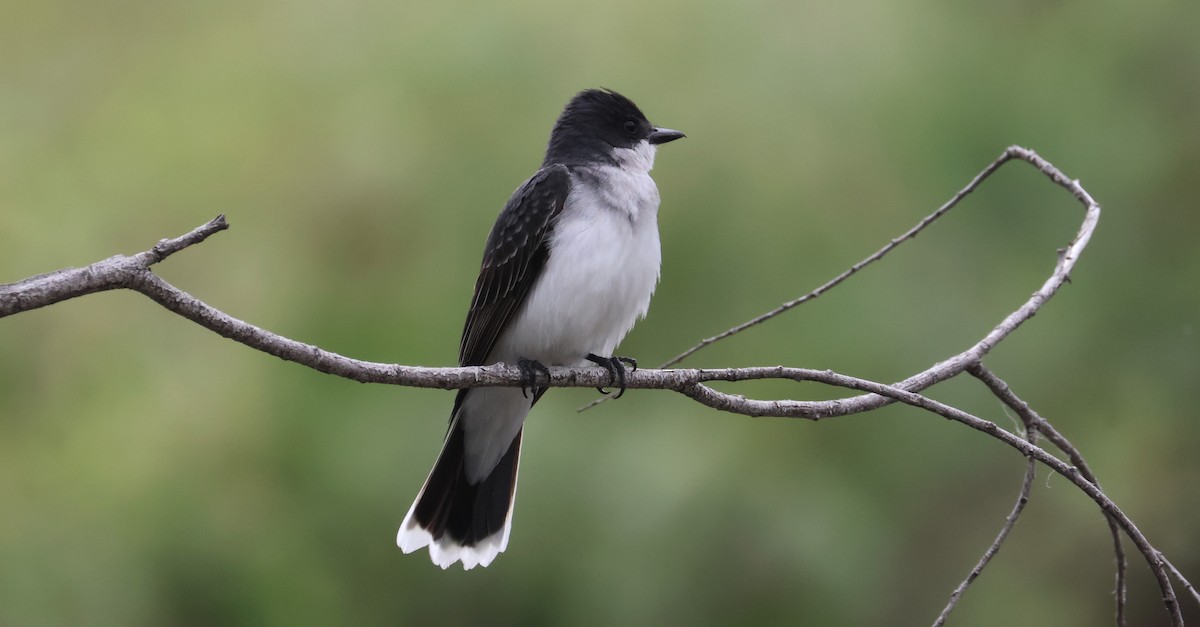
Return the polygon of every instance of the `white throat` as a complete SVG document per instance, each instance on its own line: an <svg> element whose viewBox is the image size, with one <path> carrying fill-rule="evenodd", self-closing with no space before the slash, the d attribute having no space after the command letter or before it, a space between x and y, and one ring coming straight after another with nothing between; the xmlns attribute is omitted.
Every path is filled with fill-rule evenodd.
<svg viewBox="0 0 1200 627"><path fill-rule="evenodd" d="M649 173L653 167L656 153L656 147L645 140L642 140L632 148L614 148L614 157L619 167L631 173Z"/></svg>

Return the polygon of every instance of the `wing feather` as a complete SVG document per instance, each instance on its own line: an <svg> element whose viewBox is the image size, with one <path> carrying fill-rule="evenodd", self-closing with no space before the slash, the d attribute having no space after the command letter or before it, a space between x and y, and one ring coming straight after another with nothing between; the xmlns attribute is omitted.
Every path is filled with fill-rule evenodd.
<svg viewBox="0 0 1200 627"><path fill-rule="evenodd" d="M502 332L506 329L542 270L548 255L548 240L556 218L562 211L569 191L570 173L564 165L554 165L539 170L514 193L499 216L488 238L482 263L460 345L459 361L462 366L483 365Z"/></svg>

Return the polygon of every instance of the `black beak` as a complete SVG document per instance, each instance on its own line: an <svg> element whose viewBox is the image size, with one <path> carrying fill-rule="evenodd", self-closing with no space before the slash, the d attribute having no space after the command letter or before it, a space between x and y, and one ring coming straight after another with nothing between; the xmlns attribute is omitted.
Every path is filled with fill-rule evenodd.
<svg viewBox="0 0 1200 627"><path fill-rule="evenodd" d="M674 130L656 127L652 133L647 138L648 143L656 145L662 144L682 138L687 137L684 133Z"/></svg>

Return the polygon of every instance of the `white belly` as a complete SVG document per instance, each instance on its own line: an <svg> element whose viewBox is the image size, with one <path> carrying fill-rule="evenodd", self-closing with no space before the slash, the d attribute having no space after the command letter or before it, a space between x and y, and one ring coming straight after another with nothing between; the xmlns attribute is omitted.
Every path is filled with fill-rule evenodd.
<svg viewBox="0 0 1200 627"><path fill-rule="evenodd" d="M636 178L635 185L622 185L633 192L622 198L606 198L586 187L575 187L551 237L549 257L525 304L493 351L490 361L513 362L520 359L533 359L548 365L581 365L588 353L609 357L640 316L644 318L659 276L661 257L657 226L658 192L648 174L632 175L618 173L621 177Z"/></svg>
<svg viewBox="0 0 1200 627"><path fill-rule="evenodd" d="M498 341L486 362L516 363L522 359L533 359L545 365L570 366L585 365L588 353L609 357L637 320L645 315L659 276L661 257L657 226L658 190L648 174L654 151L650 148L645 167L628 170L610 166L592 169L589 182L601 181L601 186L581 184L578 178L551 235L548 259L525 302ZM466 470L472 484L488 476L521 428L532 401L515 388L483 388L467 393L459 415L465 432Z"/></svg>

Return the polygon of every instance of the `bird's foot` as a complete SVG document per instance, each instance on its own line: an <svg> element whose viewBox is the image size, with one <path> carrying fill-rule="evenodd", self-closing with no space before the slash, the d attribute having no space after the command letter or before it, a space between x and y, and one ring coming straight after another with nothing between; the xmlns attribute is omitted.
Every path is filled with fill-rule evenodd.
<svg viewBox="0 0 1200 627"><path fill-rule="evenodd" d="M626 365L630 372L637 371L637 360L627 357L602 357L589 353L586 358L590 361L606 369L609 374L609 386L617 386L618 392L614 398L619 398L624 394L626 387ZM601 394L608 394L607 390L602 387L596 387Z"/></svg>
<svg viewBox="0 0 1200 627"><path fill-rule="evenodd" d="M522 376L522 385L521 390L524 398L529 398L529 391L537 389L538 375L544 375L548 382L550 378L550 373L547 367L541 363L535 360L525 359L520 359L517 364Z"/></svg>

